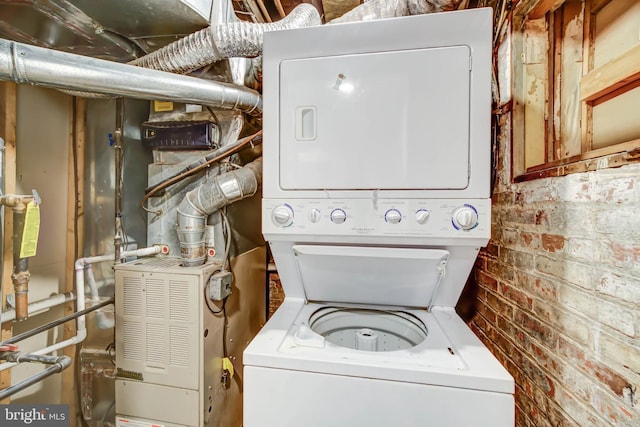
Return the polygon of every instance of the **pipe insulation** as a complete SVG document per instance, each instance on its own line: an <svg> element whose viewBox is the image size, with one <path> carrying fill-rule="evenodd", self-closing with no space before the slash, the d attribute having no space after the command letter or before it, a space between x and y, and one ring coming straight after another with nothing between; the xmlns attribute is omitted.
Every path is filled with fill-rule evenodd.
<svg viewBox="0 0 640 427"><path fill-rule="evenodd" d="M256 193L260 185L262 172L262 159L260 158L238 169L230 171L214 177L212 181L201 185L187 193L177 209L177 230L184 266L196 266L204 263L206 256L204 240L206 220L209 215L234 202L251 196Z"/></svg>
<svg viewBox="0 0 640 427"><path fill-rule="evenodd" d="M207 27L136 60L129 63L144 68L185 74L221 60L233 57L255 57L262 54L263 36L264 32L313 26L322 24L318 10L310 4L302 3L295 7L284 19L274 23L254 23L239 21Z"/></svg>
<svg viewBox="0 0 640 427"><path fill-rule="evenodd" d="M0 80L5 80L66 90L93 92L140 99L193 103L223 109L241 110L250 113L260 114L262 107L262 98L258 92L244 87L149 69L33 46L11 41L0 39Z"/></svg>
<svg viewBox="0 0 640 427"><path fill-rule="evenodd" d="M463 0L369 0L338 18L334 19L329 23L337 23L361 21L386 18L432 13L457 10Z"/></svg>

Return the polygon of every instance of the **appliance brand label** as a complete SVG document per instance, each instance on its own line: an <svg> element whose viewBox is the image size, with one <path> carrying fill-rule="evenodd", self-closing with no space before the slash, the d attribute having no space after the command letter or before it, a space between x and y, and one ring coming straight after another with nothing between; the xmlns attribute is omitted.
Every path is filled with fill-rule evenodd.
<svg viewBox="0 0 640 427"><path fill-rule="evenodd" d="M69 406L62 404L40 405L28 405L6 404L0 406L0 426L7 427L22 427L26 426L35 427L70 427Z"/></svg>

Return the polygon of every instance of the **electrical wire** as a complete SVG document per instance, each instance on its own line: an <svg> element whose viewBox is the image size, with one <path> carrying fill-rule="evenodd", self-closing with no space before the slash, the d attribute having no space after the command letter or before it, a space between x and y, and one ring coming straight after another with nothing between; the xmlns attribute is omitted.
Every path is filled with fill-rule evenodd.
<svg viewBox="0 0 640 427"><path fill-rule="evenodd" d="M250 145L255 145L254 143L262 137L262 130L240 140L231 147L226 150L222 147L199 161L188 166L180 172L152 187L145 190L146 193L141 200L140 205L148 212L154 212L145 206L146 201L160 191L186 178L195 174L217 162L238 152Z"/></svg>
<svg viewBox="0 0 640 427"><path fill-rule="evenodd" d="M220 210L222 222L224 226L224 236L225 248L223 262L222 267L222 271L226 271L230 270L230 264L229 260L231 243L231 229L230 224L228 218L226 214L226 207Z"/></svg>

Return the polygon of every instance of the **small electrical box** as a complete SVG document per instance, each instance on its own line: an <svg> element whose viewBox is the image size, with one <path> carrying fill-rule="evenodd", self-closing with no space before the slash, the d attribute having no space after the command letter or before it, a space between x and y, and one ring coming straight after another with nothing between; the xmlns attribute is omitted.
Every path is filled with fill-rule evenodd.
<svg viewBox="0 0 640 427"><path fill-rule="evenodd" d="M210 277L209 282L209 298L214 301L218 301L222 300L227 297L231 294L232 284L232 272L221 271L214 274Z"/></svg>
<svg viewBox="0 0 640 427"><path fill-rule="evenodd" d="M181 150L214 149L219 146L220 132L217 125L213 122L205 120L201 121L181 121L147 122L143 123L142 128L142 142L147 148L163 150Z"/></svg>

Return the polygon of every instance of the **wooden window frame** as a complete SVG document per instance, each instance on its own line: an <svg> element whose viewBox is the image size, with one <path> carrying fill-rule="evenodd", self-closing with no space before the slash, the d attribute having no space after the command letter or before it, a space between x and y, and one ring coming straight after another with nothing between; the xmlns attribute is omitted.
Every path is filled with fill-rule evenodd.
<svg viewBox="0 0 640 427"><path fill-rule="evenodd" d="M553 91L554 68L548 53L551 43L556 43L559 38L554 36L554 28L549 31L549 17L564 4L566 0L522 0L516 8L513 17L513 88L514 108L512 126L512 181L517 182L552 176L562 176L567 174L620 166L629 163L640 161L640 138L592 150L592 112L594 107L632 89L640 87L640 43L621 55L597 68L593 67L595 31L594 16L613 0L585 0L584 11L582 75L580 79L580 154L556 159L554 153L557 149L552 108L555 95ZM534 164L527 167L526 160L534 151L536 147ZM535 140L532 146L525 145L527 138ZM544 89L539 87L544 80ZM543 152L540 144L544 145Z"/></svg>

